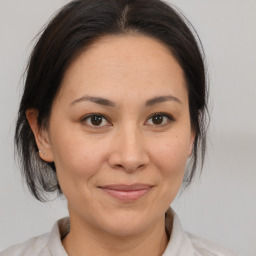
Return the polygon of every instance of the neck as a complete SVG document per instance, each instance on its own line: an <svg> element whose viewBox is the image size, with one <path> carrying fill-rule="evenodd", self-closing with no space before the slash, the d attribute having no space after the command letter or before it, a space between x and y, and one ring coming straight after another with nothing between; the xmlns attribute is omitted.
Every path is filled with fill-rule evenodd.
<svg viewBox="0 0 256 256"><path fill-rule="evenodd" d="M79 256L81 255L86 256L93 255L116 256L132 256L145 255L158 256L162 255L166 247L168 242L168 238L165 229L165 219L163 215L163 218L154 224L149 228L143 232L138 234L134 235L119 236L97 230L94 229L87 224L85 225L71 219L70 217L70 231L68 235L64 238L62 242L64 247L66 251L69 256Z"/></svg>

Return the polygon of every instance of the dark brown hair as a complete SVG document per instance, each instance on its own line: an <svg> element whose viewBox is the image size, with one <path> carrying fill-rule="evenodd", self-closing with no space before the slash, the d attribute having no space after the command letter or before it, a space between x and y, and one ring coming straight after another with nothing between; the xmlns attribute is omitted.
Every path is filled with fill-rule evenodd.
<svg viewBox="0 0 256 256"><path fill-rule="evenodd" d="M57 191L61 194L61 189L58 182L54 163L44 162L38 155L38 150L33 133L29 125L25 114L27 109L34 108L38 110L38 127L42 128L47 126L48 121L53 101L61 84L64 73L75 56L95 41L106 35L115 35L135 33L157 39L168 47L184 71L189 97L189 105L191 124L196 134L192 156L184 180L185 187L189 184L193 177L200 156L203 164L206 142L207 87L203 50L199 39L191 24L179 13L172 7L159 0L77 0L72 1L62 8L50 22L41 34L33 50L28 64L24 92L22 97L18 114L15 137L16 146L24 176L31 192L37 199L42 201L46 200L45 193Z"/></svg>

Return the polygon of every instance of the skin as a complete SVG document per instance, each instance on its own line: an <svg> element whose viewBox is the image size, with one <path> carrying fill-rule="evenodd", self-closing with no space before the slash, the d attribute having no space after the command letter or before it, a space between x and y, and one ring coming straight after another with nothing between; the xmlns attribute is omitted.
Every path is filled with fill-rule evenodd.
<svg viewBox="0 0 256 256"><path fill-rule="evenodd" d="M109 36L102 38L81 54L73 61L65 73L60 89L53 103L48 129L40 130L37 126L37 112L34 108L27 111L27 118L34 133L38 147L43 152L39 155L46 161L55 162L59 182L63 192L67 199L70 216L71 230L62 242L68 254L75 255L162 255L168 242L165 230L165 213L177 194L182 183L186 162L192 151L194 136L190 122L187 89L183 71L167 47L156 40L148 37L136 35L125 35L121 36ZM141 183L150 185L150 189L141 197L135 200L120 200L108 194L102 187L111 184L128 184ZM106 106L84 99L85 96L101 97L111 101L117 106ZM144 105L148 100L159 96L171 96L170 99L148 106ZM95 125L90 117L84 117L92 112L103 115L102 123ZM159 114L160 124L151 115L160 112L169 115L171 119Z"/></svg>

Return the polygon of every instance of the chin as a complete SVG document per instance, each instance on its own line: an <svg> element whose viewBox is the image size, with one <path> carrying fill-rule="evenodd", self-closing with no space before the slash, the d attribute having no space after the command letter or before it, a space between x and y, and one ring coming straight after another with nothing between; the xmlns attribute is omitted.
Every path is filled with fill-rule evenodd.
<svg viewBox="0 0 256 256"><path fill-rule="evenodd" d="M140 234L146 231L149 226L153 223L155 218L150 216L144 212L140 212L132 210L124 210L124 209L109 215L105 214L104 213L104 217L101 218L101 228L106 229L104 230L113 235L122 237Z"/></svg>
<svg viewBox="0 0 256 256"><path fill-rule="evenodd" d="M140 234L146 231L148 225L145 223L139 223L136 221L133 220L129 221L115 221L115 223L108 223L108 225L106 225L106 231L114 236L121 237L135 236Z"/></svg>

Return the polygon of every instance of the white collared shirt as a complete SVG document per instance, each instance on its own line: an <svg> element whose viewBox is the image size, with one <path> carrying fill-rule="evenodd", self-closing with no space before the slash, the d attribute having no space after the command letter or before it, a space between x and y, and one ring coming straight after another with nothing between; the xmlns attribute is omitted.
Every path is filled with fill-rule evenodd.
<svg viewBox="0 0 256 256"><path fill-rule="evenodd" d="M161 256L237 256L228 250L223 248L216 244L205 240L194 235L184 232L182 228L181 223L178 217L174 211L170 208L166 214L166 230L169 234L171 233L170 239L163 255ZM62 244L61 240L69 231L70 225L68 217L58 220L53 227L51 232L37 237L32 238L26 242L21 244L15 245L1 252L0 251L0 256L68 256ZM171 220L174 219L171 224Z"/></svg>

